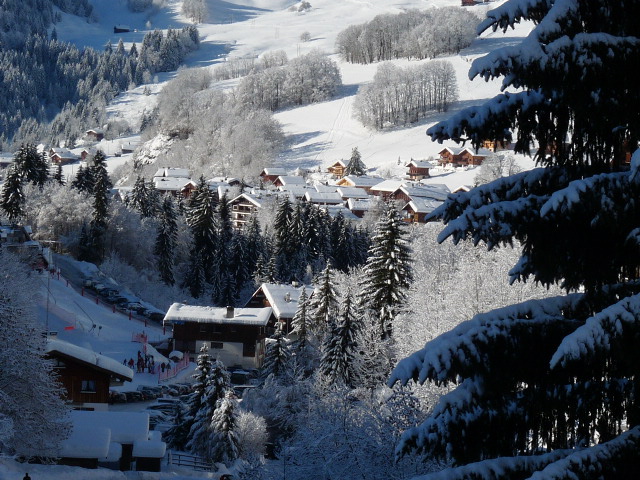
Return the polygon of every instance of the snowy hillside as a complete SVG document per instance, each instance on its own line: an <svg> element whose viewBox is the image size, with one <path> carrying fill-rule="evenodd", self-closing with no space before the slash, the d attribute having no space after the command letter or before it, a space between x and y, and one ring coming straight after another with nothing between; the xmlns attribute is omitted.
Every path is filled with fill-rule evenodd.
<svg viewBox="0 0 640 480"><path fill-rule="evenodd" d="M341 158L348 158L353 147L358 147L367 166L383 175L400 175L404 173L404 166L411 158L424 159L436 155L444 146L430 141L425 132L429 126L463 107L478 103L499 93L498 82L468 81L468 71L472 60L490 51L516 42L529 31L530 25L524 24L507 35L486 33L458 55L446 57L455 67L461 100L448 112L435 114L409 127L399 127L378 132L366 128L353 117L353 102L359 87L371 81L380 63L367 65L349 64L332 55L339 65L344 85L337 98L324 102L278 112L274 117L282 124L289 141L287 149L273 163L292 170L298 167L314 168L325 167ZM216 0L208 0L208 17L198 28L202 39L201 48L187 58L187 66L212 68L228 59L250 56L257 57L269 51L284 50L290 59L317 49L333 54L336 35L349 25L367 22L379 14L460 5L457 0L417 0L364 2L360 1L316 0L308 12L292 12L290 7L297 4L291 1L239 0L233 3ZM89 24L72 16L65 16L63 23L57 27L59 38L101 49L108 41L115 45L121 37L127 47L133 42L140 42L147 29L179 28L190 23L180 14L181 2L177 0L166 0L163 7L151 13L133 14L127 10L125 0L94 2L98 23ZM139 125L142 113L152 109L163 83L175 74L169 73L155 76L158 83L148 88L152 95L143 95L143 86L122 94L108 107L110 117L123 119L133 126ZM445 183L451 188L473 183L474 171L456 173L435 171L434 183ZM501 2L466 7L481 16ZM137 31L121 34L113 34L115 24L126 24ZM215 88L231 89L237 82L228 80ZM519 160L524 168L529 168L534 164L524 157ZM417 61L397 60L398 65L416 65ZM310 40L304 43L300 38L304 32L309 32ZM114 159L110 169L128 159Z"/></svg>

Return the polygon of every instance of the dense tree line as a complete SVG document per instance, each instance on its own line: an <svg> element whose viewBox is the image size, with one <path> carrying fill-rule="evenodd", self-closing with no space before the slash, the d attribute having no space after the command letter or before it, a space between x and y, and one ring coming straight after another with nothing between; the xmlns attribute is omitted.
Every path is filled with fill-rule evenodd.
<svg viewBox="0 0 640 480"><path fill-rule="evenodd" d="M348 62L365 64L381 61L401 58L416 59L434 58L439 55L456 53L470 44L476 36L475 28L479 21L478 17L465 9L454 7L447 7L422 11L412 10L395 15L391 14L378 15L370 22L351 26L339 33L336 39L336 47L339 54Z"/></svg>
<svg viewBox="0 0 640 480"><path fill-rule="evenodd" d="M105 106L114 96L133 85L149 82L154 72L173 70L177 68L187 53L199 47L196 27L188 27L181 30L169 30L166 35L159 31L149 32L144 38L140 49L125 52L123 47L100 52L88 48L80 50L75 46L36 34L26 37L23 43L9 49L0 43L0 87L5 94L0 99L0 143L19 142L38 143L45 139L49 144L57 144L63 140L69 146L91 125L102 125L106 119Z"/></svg>
<svg viewBox="0 0 640 480"><path fill-rule="evenodd" d="M333 97L342 83L340 71L336 63L318 50L308 54L298 57L281 66L267 68L244 77L240 83L235 94L242 104L273 111L290 106L319 102Z"/></svg>
<svg viewBox="0 0 640 480"><path fill-rule="evenodd" d="M93 6L86 0L3 0L0 4L0 48L9 49L20 47L30 35L46 35L51 23L59 20L59 14L54 13L54 6L67 13L87 18L88 22L92 20Z"/></svg>
<svg viewBox="0 0 640 480"><path fill-rule="evenodd" d="M443 112L447 110L450 104L456 101L458 97L458 89L455 71L450 62L438 60L423 64L404 68L396 66L390 63L385 63L379 67L372 82L359 89L354 104L355 114L364 125L377 129L381 129L387 125L404 125L417 121L433 111Z"/></svg>

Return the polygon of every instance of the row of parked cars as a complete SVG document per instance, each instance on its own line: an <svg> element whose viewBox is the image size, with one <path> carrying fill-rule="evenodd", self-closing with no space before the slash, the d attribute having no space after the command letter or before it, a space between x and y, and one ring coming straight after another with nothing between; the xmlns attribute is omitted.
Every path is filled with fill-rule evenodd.
<svg viewBox="0 0 640 480"><path fill-rule="evenodd" d="M147 401L157 399L161 400L166 397L175 398L190 394L192 390L191 384L185 383L177 383L173 384L153 386L140 385L136 391L128 391L122 392L114 390L110 390L109 395L110 403L126 403Z"/></svg>
<svg viewBox="0 0 640 480"><path fill-rule="evenodd" d="M131 311L139 315L146 316L149 320L160 323L163 321L165 314L160 311L145 307L138 300L130 298L122 294L115 284L110 284L100 283L93 280L85 280L83 286L96 292L103 300L124 310Z"/></svg>

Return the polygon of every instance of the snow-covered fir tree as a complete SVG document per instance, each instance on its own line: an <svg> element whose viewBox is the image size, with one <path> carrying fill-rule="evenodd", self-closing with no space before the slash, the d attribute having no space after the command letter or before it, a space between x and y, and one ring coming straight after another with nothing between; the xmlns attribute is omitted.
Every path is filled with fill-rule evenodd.
<svg viewBox="0 0 640 480"><path fill-rule="evenodd" d="M238 438L236 434L237 422L237 403L231 391L227 391L222 399L219 400L216 408L211 419L212 445L209 457L215 462L221 462L228 466L235 461L239 455L239 445Z"/></svg>
<svg viewBox="0 0 640 480"><path fill-rule="evenodd" d="M145 180L144 177L138 176L130 193L127 198L128 206L138 212L142 218L148 218L155 217L160 207L157 192L155 188L151 188L152 183L148 184Z"/></svg>
<svg viewBox="0 0 640 480"><path fill-rule="evenodd" d="M264 378L271 376L278 378L283 377L288 367L291 355L290 346L281 328L278 326L275 333L268 342L266 346L265 356L261 370L261 376Z"/></svg>
<svg viewBox="0 0 640 480"><path fill-rule="evenodd" d="M216 447L216 439L212 432L212 427L211 422L220 401L230 389L230 376L223 363L218 360L213 360L210 365L210 370L208 374L204 379L204 386L203 391L198 408L195 412L189 433L186 448L193 453L209 459L213 459L212 452ZM200 379L205 369L200 370ZM192 403L190 407L195 406Z"/></svg>
<svg viewBox="0 0 640 480"><path fill-rule="evenodd" d="M56 168L56 170L53 176L53 178L59 185L63 185L63 187L66 183L65 179L63 175L62 165L60 163Z"/></svg>
<svg viewBox="0 0 640 480"><path fill-rule="evenodd" d="M308 296L306 292L306 286L303 285L298 301L298 306L294 315L291 321L291 333L295 335L295 340L292 346L293 351L297 353L300 352L301 354L309 347L311 328L311 314Z"/></svg>
<svg viewBox="0 0 640 480"><path fill-rule="evenodd" d="M322 357L320 363L320 370L327 384L334 385L340 385L352 388L355 386L357 373L355 367L355 360L359 347L357 343L361 328L360 320L357 315L351 292L347 291L342 302L340 313L336 326L329 332L325 338Z"/></svg>
<svg viewBox="0 0 640 480"><path fill-rule="evenodd" d="M108 223L108 217L110 197L110 190L112 186L106 167L106 159L104 153L99 150L94 157L94 166L91 168L94 181L93 190L93 214L90 226L89 237L92 248L92 256L94 260L102 260L104 257L104 239Z"/></svg>
<svg viewBox="0 0 640 480"><path fill-rule="evenodd" d="M23 184L21 174L16 165L11 165L8 170L8 172L2 186L1 196L0 201L2 208L10 221L14 222L21 218L24 214L24 210L25 198L23 190Z"/></svg>
<svg viewBox="0 0 640 480"><path fill-rule="evenodd" d="M210 283L216 272L213 271L218 244L218 224L215 209L215 197L204 177L201 175L197 187L191 195L186 216L187 223L191 229L193 238L193 243L191 251L192 263L195 263L195 257L200 255L205 278Z"/></svg>
<svg viewBox="0 0 640 480"><path fill-rule="evenodd" d="M91 168L85 168L81 165L78 169L74 178L70 186L81 192L93 193L94 181Z"/></svg>
<svg viewBox="0 0 640 480"><path fill-rule="evenodd" d="M385 211L378 223L376 229L369 252L369 256L363 271L359 301L362 307L371 310L378 319L381 338L390 338L393 330L393 321L406 298L407 291L412 281L411 252L407 239L406 223L402 221L398 212L392 204L386 204Z"/></svg>
<svg viewBox="0 0 640 480"><path fill-rule="evenodd" d="M322 341L326 333L332 330L335 325L339 309L339 298L336 290L333 271L330 262L327 262L325 268L317 277L314 283L315 289L311 302L312 318L311 331L318 340Z"/></svg>
<svg viewBox="0 0 640 480"><path fill-rule="evenodd" d="M158 260L158 271L163 282L167 285L173 285L175 281L173 271L178 232L177 215L173 200L171 196L166 196L163 201L159 214L159 222L158 226L154 252Z"/></svg>
<svg viewBox="0 0 640 480"><path fill-rule="evenodd" d="M21 178L25 181L42 187L47 180L49 175L49 168L47 162L44 157L44 153L39 153L35 145L27 143L20 146L14 157L14 162L21 174Z"/></svg>
<svg viewBox="0 0 640 480"><path fill-rule="evenodd" d="M166 443L168 448L183 451L189 439L189 434L191 423L187 421L187 415L186 408L183 402L179 402L175 407L173 419L173 424L167 431L163 433L162 438Z"/></svg>
<svg viewBox="0 0 640 480"><path fill-rule="evenodd" d="M424 424L406 431L399 452L423 452L464 465L430 477L452 479L473 478L526 478L553 479L636 479L640 438L640 412L637 375L640 304L638 238L640 159L640 95L632 75L612 75L640 61L638 17L640 3L566 0L544 1L510 0L490 11L478 31L507 29L524 20L534 20L532 30L522 43L499 49L475 61L470 74L488 79L501 76L506 91L481 106L465 109L428 130L433 140L470 140L477 147L486 139L508 141L517 129L515 151L527 153L533 144L539 168L494 181L448 199L432 216L447 223L439 239L483 241L490 249L517 239L524 245L521 258L510 271L511 278L563 285L567 295L521 303L478 315L432 341L397 366L390 382L416 380L458 384L456 389L442 397Z"/></svg>
<svg viewBox="0 0 640 480"><path fill-rule="evenodd" d="M185 418L185 422L189 430L190 430L205 395L206 390L209 384L209 377L212 367L212 359L209 353L209 349L207 345L203 344L197 357L195 370L192 376L194 378L193 391L190 396L187 403L188 410Z"/></svg>
<svg viewBox="0 0 640 480"><path fill-rule="evenodd" d="M348 163L345 168L344 173L346 175L353 175L360 176L366 174L367 168L363 161L361 159L361 155L357 147L354 147L352 150L351 156Z"/></svg>

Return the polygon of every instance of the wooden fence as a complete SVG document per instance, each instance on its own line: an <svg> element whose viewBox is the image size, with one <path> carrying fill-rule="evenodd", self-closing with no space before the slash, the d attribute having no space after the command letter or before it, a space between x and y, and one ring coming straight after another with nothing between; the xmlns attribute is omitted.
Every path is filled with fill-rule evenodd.
<svg viewBox="0 0 640 480"><path fill-rule="evenodd" d="M189 467L198 471L214 471L214 467L213 463L209 462L204 458L194 455L173 452L169 450L168 455L167 463L172 465Z"/></svg>

